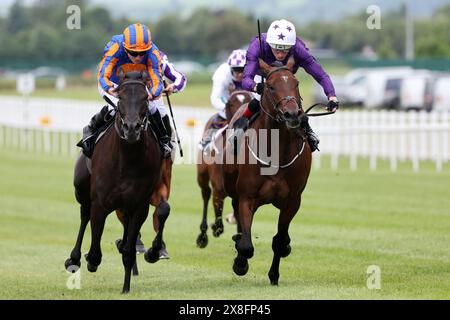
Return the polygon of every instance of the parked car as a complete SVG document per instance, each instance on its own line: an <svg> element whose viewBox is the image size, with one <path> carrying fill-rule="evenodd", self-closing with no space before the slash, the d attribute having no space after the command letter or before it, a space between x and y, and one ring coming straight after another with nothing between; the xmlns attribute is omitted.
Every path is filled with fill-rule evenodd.
<svg viewBox="0 0 450 320"><path fill-rule="evenodd" d="M382 108L387 104L386 98L395 98L395 85L399 85L397 81L393 81L389 82L390 90L387 85L389 80L394 79L404 79L415 71L409 67L395 67L393 68L378 68L367 72L365 83L365 95L363 104L365 108L373 109L374 108ZM388 95L391 94L391 96L386 96L386 92L388 89Z"/></svg>

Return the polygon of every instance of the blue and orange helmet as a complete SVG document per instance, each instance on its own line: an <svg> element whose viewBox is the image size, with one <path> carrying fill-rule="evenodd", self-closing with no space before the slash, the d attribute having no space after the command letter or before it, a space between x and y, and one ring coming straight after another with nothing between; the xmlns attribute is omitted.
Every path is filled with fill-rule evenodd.
<svg viewBox="0 0 450 320"><path fill-rule="evenodd" d="M123 44L125 48L130 51L139 52L146 51L150 49L152 44L151 39L151 35L150 30L145 24L135 23L137 24L132 24L125 28L123 32L124 38L124 42Z"/></svg>

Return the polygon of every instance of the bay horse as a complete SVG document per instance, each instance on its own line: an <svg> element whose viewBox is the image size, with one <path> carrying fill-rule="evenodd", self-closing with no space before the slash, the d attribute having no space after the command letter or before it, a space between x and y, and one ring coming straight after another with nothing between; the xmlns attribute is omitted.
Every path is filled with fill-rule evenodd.
<svg viewBox="0 0 450 320"><path fill-rule="evenodd" d="M156 184L160 178L162 157L159 145L153 132L147 125L148 105L147 85L149 80L147 72L134 72L124 73L121 68L119 72L120 78L118 89L119 101L113 127L109 127L102 139L99 140L94 150L90 164L91 170L87 159L82 153L75 164L74 181L76 199L80 204L81 222L77 239L75 246L65 264L66 269L70 270L71 266L80 266L81 252L81 246L85 229L90 220L91 224L92 239L89 252L85 255L88 271L95 272L101 263L102 255L100 244L106 218L113 210L120 209L125 215L125 223L123 235L121 252L125 273L122 293L128 293L130 289L131 272L136 260L136 240L141 227L148 215L149 201ZM156 237L153 243L153 255L157 254L161 243Z"/></svg>
<svg viewBox="0 0 450 320"><path fill-rule="evenodd" d="M261 112L254 122L250 124L248 131L252 129L258 133L265 128L269 131L278 130L279 141L268 140L268 144L279 143L279 165L263 161L250 146L244 135L239 145L239 154L245 161L227 163L224 159L223 171L225 192L231 197L234 210L237 214L238 232L233 238L237 252L233 265L233 270L237 275L242 276L246 274L249 268L248 261L254 254L254 249L251 237L251 228L254 215L257 209L263 204L271 204L280 210L279 215L277 232L272 241L273 259L268 275L272 285L278 285L280 257L287 257L291 253L290 239L288 231L290 223L300 207L302 193L305 188L310 173L312 157L304 128L307 118L301 106L301 100L298 87L299 83L292 72L293 61L292 57L284 67L272 67L260 59L259 61L260 69L266 78L261 99ZM228 142L223 156L233 156L235 161L237 157L233 153L233 146ZM271 175L262 175L260 170L264 167L274 168L276 173ZM230 126L239 118L245 107L243 106L234 116ZM263 142L259 138L258 145Z"/></svg>
<svg viewBox="0 0 450 320"><path fill-rule="evenodd" d="M224 229L222 218L224 200L226 196L223 184L222 171L221 164L215 161L211 163L205 160L205 155L203 150L199 150L198 154L197 169L197 182L201 189L203 203L202 220L200 226L200 234L198 235L196 243L199 248L205 248L208 243L208 237L206 233L208 228L207 219L208 204L211 196L211 186L212 188L213 204L215 215L215 221L211 226L213 236L218 237L223 233ZM241 90L237 90L233 92L225 105L226 118L226 123L230 122L234 114L243 104L247 103L251 100L252 96L250 92ZM208 130L213 130L213 125L217 114L214 114L207 122L204 129L204 136ZM223 140L219 141L213 141L210 143L222 143L225 139L225 129L220 136ZM210 156L214 158L218 149L210 149ZM224 144L221 148L223 151Z"/></svg>

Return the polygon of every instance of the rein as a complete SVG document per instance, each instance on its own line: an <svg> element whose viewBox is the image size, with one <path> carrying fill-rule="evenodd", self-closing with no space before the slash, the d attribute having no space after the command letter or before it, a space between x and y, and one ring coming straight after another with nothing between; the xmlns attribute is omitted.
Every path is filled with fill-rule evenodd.
<svg viewBox="0 0 450 320"><path fill-rule="evenodd" d="M247 142L247 146L249 150L255 159L264 165L279 169L279 168L283 169L288 167L292 165L303 152L304 150L305 144L306 139L303 137L302 141L302 145L300 151L295 155L291 161L286 164L282 165L273 165L269 162L266 162L259 158L257 155Z"/></svg>

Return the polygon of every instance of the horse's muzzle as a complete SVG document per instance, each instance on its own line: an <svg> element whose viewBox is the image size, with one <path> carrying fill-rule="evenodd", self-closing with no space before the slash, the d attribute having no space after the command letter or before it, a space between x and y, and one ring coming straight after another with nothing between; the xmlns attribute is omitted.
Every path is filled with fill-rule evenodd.
<svg viewBox="0 0 450 320"><path fill-rule="evenodd" d="M285 112L283 115L283 116L287 129L292 130L298 129L300 126L301 125L300 116L298 112Z"/></svg>
<svg viewBox="0 0 450 320"><path fill-rule="evenodd" d="M131 122L126 122L122 125L122 129L124 137L125 140L129 143L133 143L137 142L140 138L142 130L142 126L140 122L141 121L135 121Z"/></svg>

